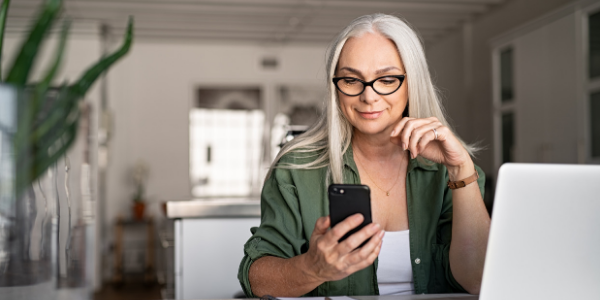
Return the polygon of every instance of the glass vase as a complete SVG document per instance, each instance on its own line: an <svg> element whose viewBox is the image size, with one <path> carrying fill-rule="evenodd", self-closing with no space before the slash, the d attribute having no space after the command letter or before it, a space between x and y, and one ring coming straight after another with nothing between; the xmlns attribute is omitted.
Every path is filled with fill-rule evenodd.
<svg viewBox="0 0 600 300"><path fill-rule="evenodd" d="M27 117L31 92L0 84L0 298L4 300L47 299L92 299L91 280L94 268L93 260L94 224L91 185L90 148L92 139L89 138L89 109L85 114L85 105L80 121L79 132L72 148L59 160L48 167L34 182L26 184L24 188L18 188L17 177L22 176L28 168L22 166L32 166L33 156L29 155L29 147L15 147L17 137L24 134L28 128L23 126L23 119ZM45 101L44 109L52 109L52 96L50 93ZM26 155L17 155L17 151L22 151Z"/></svg>

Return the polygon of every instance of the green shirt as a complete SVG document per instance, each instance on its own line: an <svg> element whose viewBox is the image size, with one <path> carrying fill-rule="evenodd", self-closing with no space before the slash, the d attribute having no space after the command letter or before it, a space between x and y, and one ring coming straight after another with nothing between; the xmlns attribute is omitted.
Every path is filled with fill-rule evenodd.
<svg viewBox="0 0 600 300"><path fill-rule="evenodd" d="M329 215L327 188L326 184L327 168L317 169L292 169L276 168L265 182L261 197L261 226L250 229L253 235L244 246L244 256L240 264L238 278L246 295L253 298L248 275L251 263L264 256L273 256L283 258L290 258L307 252L311 235L318 217ZM421 159L411 159L407 170L406 183L408 218L410 231L409 243L415 293L441 293L466 292L454 278L450 269L449 258L452 224L452 192L447 186L448 177L446 166ZM305 296L368 295L379 295L376 273L377 259L374 264L339 281L325 282ZM353 158L352 146L344 153L344 183L353 184L361 184L359 173ZM279 163L305 163L309 161L298 154L288 153L281 159ZM483 197L484 173L476 166L479 176L478 183Z"/></svg>

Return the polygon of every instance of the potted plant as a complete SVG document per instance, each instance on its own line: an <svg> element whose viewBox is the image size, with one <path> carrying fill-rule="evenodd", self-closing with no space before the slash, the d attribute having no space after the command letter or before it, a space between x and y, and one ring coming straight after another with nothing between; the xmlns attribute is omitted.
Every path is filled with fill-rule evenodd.
<svg viewBox="0 0 600 300"><path fill-rule="evenodd" d="M64 21L54 56L39 82L30 82L30 75L41 47L55 20L61 12L62 0L44 0L39 12L13 59L9 64L8 72L0 75L0 254L0 293L3 299L57 299L59 257L73 253L86 253L85 244L71 244L70 222L71 204L67 199L67 207L69 222L66 239L61 237L61 209L57 191L58 187L64 188L69 196L67 180L70 166L67 159L63 171L65 179L61 184L58 179L57 162L64 157L76 139L81 120L86 113L81 101L96 79L129 51L133 36L133 19L130 18L123 43L118 50L102 58L84 72L76 81L63 83L58 89L52 86L61 64L71 22ZM5 27L10 1L4 0L0 8L0 51L1 55ZM0 66L4 61L0 55Z"/></svg>
<svg viewBox="0 0 600 300"><path fill-rule="evenodd" d="M138 221L144 220L145 206L146 208L145 197L145 182L149 174L149 169L146 163L140 160L134 166L132 172L132 177L135 187L135 192L133 196L133 204L132 208L133 212L133 218Z"/></svg>

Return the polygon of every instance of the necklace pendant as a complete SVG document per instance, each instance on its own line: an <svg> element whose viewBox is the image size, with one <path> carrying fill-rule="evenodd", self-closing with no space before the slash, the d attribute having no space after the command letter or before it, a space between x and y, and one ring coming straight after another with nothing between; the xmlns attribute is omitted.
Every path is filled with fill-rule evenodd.
<svg viewBox="0 0 600 300"><path fill-rule="evenodd" d="M389 192L386 192L386 195L389 196Z"/></svg>

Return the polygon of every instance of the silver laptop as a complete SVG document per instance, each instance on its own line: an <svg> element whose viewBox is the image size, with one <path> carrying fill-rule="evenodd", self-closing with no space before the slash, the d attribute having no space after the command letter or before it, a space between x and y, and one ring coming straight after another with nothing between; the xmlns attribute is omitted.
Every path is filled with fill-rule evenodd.
<svg viewBox="0 0 600 300"><path fill-rule="evenodd" d="M511 299L600 299L600 166L582 165L538 164L505 164L500 169L499 173L481 291L480 300Z"/></svg>

